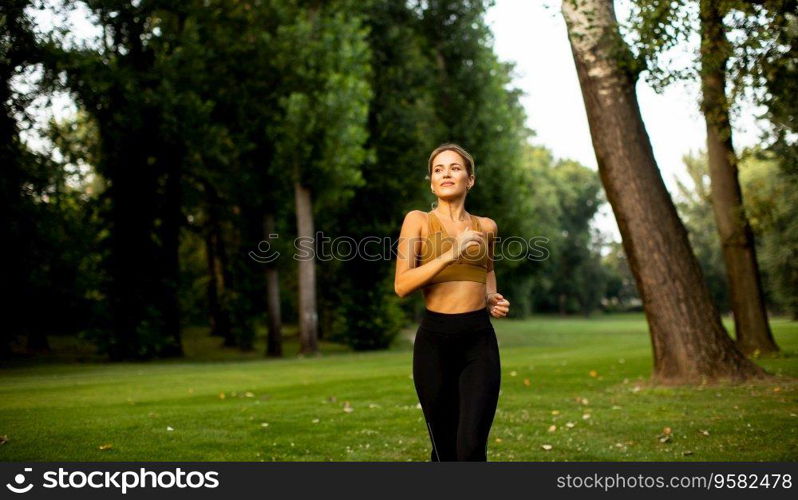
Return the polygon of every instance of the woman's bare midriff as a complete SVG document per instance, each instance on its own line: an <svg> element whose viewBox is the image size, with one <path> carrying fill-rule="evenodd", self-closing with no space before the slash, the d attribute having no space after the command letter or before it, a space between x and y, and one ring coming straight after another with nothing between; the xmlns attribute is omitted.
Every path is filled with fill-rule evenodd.
<svg viewBox="0 0 798 500"><path fill-rule="evenodd" d="M474 281L447 281L426 286L422 289L425 301L426 308L432 311L450 314L468 312L488 307L485 298L486 290L486 284Z"/></svg>

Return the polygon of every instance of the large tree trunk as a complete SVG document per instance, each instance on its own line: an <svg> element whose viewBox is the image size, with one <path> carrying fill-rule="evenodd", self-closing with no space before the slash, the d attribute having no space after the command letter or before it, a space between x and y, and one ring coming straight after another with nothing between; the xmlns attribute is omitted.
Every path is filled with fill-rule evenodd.
<svg viewBox="0 0 798 500"><path fill-rule="evenodd" d="M280 302L280 295L278 270L276 262L266 263L265 275L267 310L267 346L266 355L270 357L281 357L283 353L282 350L282 324ZM263 216L264 241L270 241L270 235L275 233L275 223L274 214L268 213Z"/></svg>
<svg viewBox="0 0 798 500"><path fill-rule="evenodd" d="M109 87L107 100L95 112L101 134L102 153L101 169L108 181L107 196L112 201L109 216L110 246L108 265L110 284L108 296L112 319L113 341L108 350L112 360L137 359L152 356L153 343L146 338L158 328L155 324L162 318L160 310L151 307L153 299L157 300L161 283L160 268L157 261L160 255L158 246L153 237L156 230L157 175L147 159L154 153L153 147L159 140L158 130L145 124L158 123L160 113L155 109L140 102L132 102L125 86L117 82ZM143 23L130 20L122 23L130 32L118 46L124 46L128 52L118 63L133 75L146 74L154 65L154 53L144 46L142 39ZM104 102L89 92L81 97L88 103ZM74 69L71 78L81 79L81 69ZM120 122L119 114L130 114L129 119ZM140 92L147 83L136 81L142 85Z"/></svg>
<svg viewBox="0 0 798 500"><path fill-rule="evenodd" d="M720 11L719 0L700 0L701 31L701 54L702 110L706 120L709 167L711 186L712 205L721 241L730 291L738 347L745 353L779 351L769 326L756 255L753 231L745 214L738 177L737 159L733 148L732 131L729 119L729 105L725 90L726 82L726 70L730 49L723 23L724 12Z"/></svg>
<svg viewBox="0 0 798 500"><path fill-rule="evenodd" d="M644 305L653 346L654 368L651 381L664 384L708 382L724 379L742 380L765 375L763 370L745 357L735 346L725 330L689 243L687 233L668 194L655 161L650 142L641 117L635 91L635 77L628 64L632 59L619 33L612 0L564 0L562 10L566 23L584 100L600 176L620 230L626 255Z"/></svg>
<svg viewBox="0 0 798 500"><path fill-rule="evenodd" d="M158 251L152 240L154 221L153 207L156 203L151 169L141 157L141 151L146 151L144 138L134 131L124 136L129 143L129 150L125 151L125 146L108 138L108 162L112 164L108 176L110 183L108 194L111 200L110 221L110 253L108 261L110 281L109 302L112 315L112 325L114 341L108 349L111 360L118 361L143 357L139 328L147 317L146 310L147 302L157 295L157 288L152 285L157 281L155 257Z"/></svg>
<svg viewBox="0 0 798 500"><path fill-rule="evenodd" d="M318 320L315 290L315 245L311 193L309 188L302 186L299 181L295 181L295 200L297 223L297 235L299 239L301 252L305 253L299 257L298 267L299 303L299 330L300 352L304 354L317 353L317 326Z"/></svg>

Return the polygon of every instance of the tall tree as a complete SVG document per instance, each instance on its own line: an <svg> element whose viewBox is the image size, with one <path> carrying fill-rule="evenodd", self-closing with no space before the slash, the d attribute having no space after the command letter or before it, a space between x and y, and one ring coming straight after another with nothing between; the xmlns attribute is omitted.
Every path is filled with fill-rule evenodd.
<svg viewBox="0 0 798 500"><path fill-rule="evenodd" d="M393 235L400 228L396 223L396 215L429 203L424 195L424 151L428 151L430 138L439 135L441 127L435 117L428 61L419 27L419 18L408 3L385 0L358 1L358 12L362 13L371 55L371 65L379 70L370 72L369 84L372 90L367 122L368 136L366 147L375 154L362 165L363 184L356 187L350 201L320 215L319 221L333 234L349 237L361 244L357 258L331 260L320 267L319 285L326 291L320 298L320 334L330 335L326 339L343 342L357 350L385 349L399 333L404 321L399 299L393 291L391 258L383 257L389 248L377 244L378 235Z"/></svg>
<svg viewBox="0 0 798 500"><path fill-rule="evenodd" d="M699 382L721 379L741 380L765 376L765 371L746 358L735 346L722 324L688 240L687 233L677 214L657 167L649 139L642 120L635 92L635 84L638 74L628 47L620 36L612 0L564 0L562 7L588 118L600 176L620 229L625 251L644 305L654 351L654 381L661 383Z"/></svg>
<svg viewBox="0 0 798 500"><path fill-rule="evenodd" d="M113 0L93 0L84 3L97 17L103 35L97 40L98 47L68 47L55 38L50 44L53 62L47 68L50 81L58 82L62 72L66 77L66 87L98 124L101 151L96 169L108 182L104 215L108 231L104 246L108 280L106 291L111 310L111 335L105 347L113 359L181 355L179 292L179 235L184 223L183 209L184 183L189 156L204 139L202 132L207 130L208 105L199 99L195 90L202 75L202 52L196 41L195 2L169 6L160 2L121 3Z"/></svg>
<svg viewBox="0 0 798 500"><path fill-rule="evenodd" d="M728 61L732 51L726 33L723 18L728 12L728 0L700 0L701 40L701 81L702 95L701 106L706 122L709 171L711 180L712 206L720 237L729 285L738 347L745 353L778 351L768 322L753 232L745 212L739 180L737 158L733 146L732 129L729 117L729 100L726 93L726 76Z"/></svg>
<svg viewBox="0 0 798 500"><path fill-rule="evenodd" d="M205 163L200 170L206 182L215 188L217 195L216 219L229 227L228 231L219 232L222 246L227 247L225 271L229 277L224 310L231 318L225 344L248 350L253 348L255 336L254 322L262 318L265 311L268 330L267 356L281 355L282 315L280 310L278 269L277 262L261 263L248 257L253 252L257 253L260 242L268 239L287 215L286 201L291 199L288 183L274 160L274 139L268 132L272 123L279 120L280 113L277 101L280 79L273 63L275 34L280 21L275 11L276 2L238 2L214 1L205 3L211 8L199 11L199 44L203 49L202 58L213 71L203 78L202 97L213 103L212 123L224 130L222 142L209 137L212 148L207 149ZM263 273L254 268L266 267Z"/></svg>
<svg viewBox="0 0 798 500"><path fill-rule="evenodd" d="M681 78L698 78L702 89L701 108L707 126L707 148L710 168L712 207L716 227L719 234L734 319L738 347L747 353L778 351L768 321L754 235L745 211L739 180L738 159L734 149L730 115L739 94L762 94L764 76L768 54L779 38L771 29L779 15L773 13L788 3L784 0L760 0L753 2L734 0L640 0L634 4L633 21L641 61L648 66L647 79L657 88L662 88L663 84ZM660 56L691 37L695 32L702 41L699 58L680 70ZM734 30L733 43L729 36Z"/></svg>
<svg viewBox="0 0 798 500"><path fill-rule="evenodd" d="M366 122L371 91L369 84L369 50L361 18L349 15L347 1L319 4L300 2L286 2L277 10L281 20L275 39L275 63L281 79L279 102L282 115L272 130L275 141L275 163L293 182L298 243L299 302L298 306L300 347L302 353L317 352L318 318L316 295L316 267L317 245L314 220L315 210L327 210L352 197L354 187L364 184L360 169L368 155L363 146L367 138Z"/></svg>

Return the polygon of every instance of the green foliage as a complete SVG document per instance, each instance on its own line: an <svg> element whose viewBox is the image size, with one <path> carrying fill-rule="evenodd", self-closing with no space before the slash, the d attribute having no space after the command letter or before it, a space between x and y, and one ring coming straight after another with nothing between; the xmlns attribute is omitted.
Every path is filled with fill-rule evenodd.
<svg viewBox="0 0 798 500"><path fill-rule="evenodd" d="M318 213L317 222L329 235L350 237L361 242L376 236L391 237L394 242L400 228L401 214L428 204L424 179L425 152L431 147L429 138L441 135L442 128L435 117L433 86L429 78L429 60L423 49L423 38L419 32L418 18L405 3L377 0L359 3L355 12L362 16L370 51L369 85L372 90L367 121L368 131L367 149L373 153L362 164L360 172L363 182L356 186L349 202ZM362 255L351 260L324 262L319 265L320 305L323 331L357 349L370 349L384 345L398 334L397 303L405 307L410 303L397 300L392 286L394 269L390 255L376 263L363 259ZM370 300L363 300L364 295L369 295Z"/></svg>
<svg viewBox="0 0 798 500"><path fill-rule="evenodd" d="M720 311L728 312L731 306L725 265L712 206L707 156L705 152L683 156L683 162L693 186L686 185L677 179L677 190L675 204L681 219L687 228L691 246L697 258L714 301Z"/></svg>
<svg viewBox="0 0 798 500"><path fill-rule="evenodd" d="M277 8L281 21L275 36L274 66L280 75L279 104L282 112L271 131L275 141L275 162L291 179L312 188L316 208L323 209L348 200L353 194L352 188L363 183L360 167L368 157L363 145L367 137L365 125L371 92L368 82L370 54L362 21L359 17L350 15L335 4L306 7L294 2L285 2Z"/></svg>
<svg viewBox="0 0 798 500"><path fill-rule="evenodd" d="M798 219L795 180L779 168L779 160L767 151L756 149L746 152L739 164L740 180L746 214L755 234L756 249L768 307L776 312L789 314L795 316L798 302L798 269L795 264L798 245L798 230L794 221ZM706 154L685 155L684 162L692 181L692 187L677 181L679 191L676 206L688 230L691 243L716 304L721 311L727 311L731 307L723 257L712 211Z"/></svg>
<svg viewBox="0 0 798 500"><path fill-rule="evenodd" d="M750 151L744 156L740 166L740 180L744 195L746 210L757 238L757 251L769 298L778 311L789 314L794 318L798 317L798 178L780 168L780 161L771 152L761 151Z"/></svg>
<svg viewBox="0 0 798 500"><path fill-rule="evenodd" d="M630 4L630 17L623 25L623 30L629 41L629 45L640 69L644 71L645 81L660 93L669 85L679 80L697 77L695 62L691 60L686 64L674 58L675 49L690 43L699 29L697 12L698 4L695 0L636 0Z"/></svg>
<svg viewBox="0 0 798 500"><path fill-rule="evenodd" d="M393 342L404 325L404 314L399 305L399 298L394 295L383 292L390 285L384 282L374 286L358 289L345 289L341 291L341 303L336 309L330 340L343 343L358 351L387 349Z"/></svg>
<svg viewBox="0 0 798 500"><path fill-rule="evenodd" d="M602 270L598 236L591 232L590 223L604 199L598 173L571 160L554 160L549 151L540 147L528 147L527 158L530 177L535 180L533 190L537 213L545 216L546 224L541 226L545 231L536 233L547 237L548 258L541 263L535 288L532 294L535 310L551 311L555 310L564 313L580 312L586 315L597 308L605 292L606 271Z"/></svg>
<svg viewBox="0 0 798 500"><path fill-rule="evenodd" d="M602 266L607 275L607 280L605 296L601 307L607 312L642 311L642 302L638 294L634 276L631 272L622 244L618 242L612 242L607 245L609 250L602 260Z"/></svg>
<svg viewBox="0 0 798 500"><path fill-rule="evenodd" d="M766 106L769 126L763 137L769 148L780 161L781 168L792 180L798 176L798 141L795 136L798 131L798 2L794 0L769 0L766 4L768 15L766 24L756 31L760 39L764 38L762 49L756 52L754 61L758 64L750 64L753 80L760 82L763 91L756 93L756 102Z"/></svg>

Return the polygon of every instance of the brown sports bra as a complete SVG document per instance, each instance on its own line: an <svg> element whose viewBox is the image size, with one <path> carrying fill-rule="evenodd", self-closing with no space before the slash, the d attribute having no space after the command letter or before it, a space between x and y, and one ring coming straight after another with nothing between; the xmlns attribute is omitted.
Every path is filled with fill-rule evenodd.
<svg viewBox="0 0 798 500"><path fill-rule="evenodd" d="M487 283L487 265L488 259L487 248L484 244L477 247L471 247L465 250L459 259L442 270L429 281L426 285L449 281L473 281ZM434 259L452 248L455 238L450 236L437 217L433 212L428 212L428 235L422 246L422 253L420 263L422 265ZM477 231L482 231L478 218L469 214L471 218L471 228Z"/></svg>

